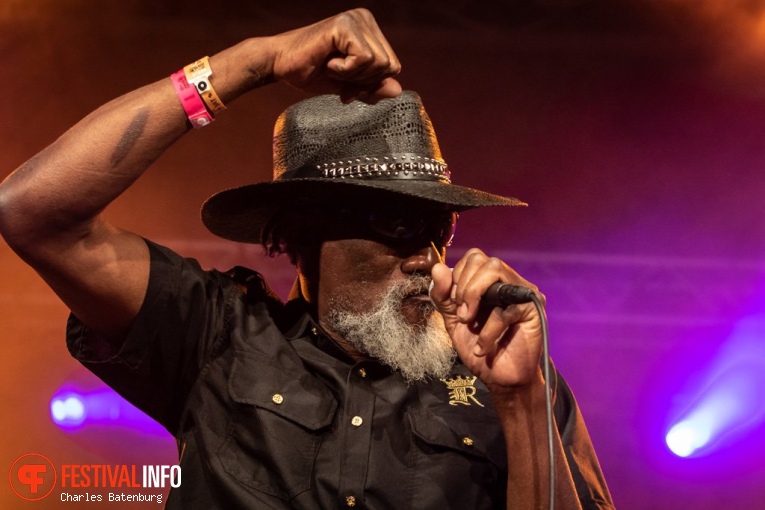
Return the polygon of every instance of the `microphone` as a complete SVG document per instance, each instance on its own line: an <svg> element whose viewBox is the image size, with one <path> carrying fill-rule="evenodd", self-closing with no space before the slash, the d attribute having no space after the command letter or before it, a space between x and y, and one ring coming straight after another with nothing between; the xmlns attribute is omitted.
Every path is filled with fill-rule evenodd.
<svg viewBox="0 0 765 510"><path fill-rule="evenodd" d="M505 307L514 304L521 304L533 301L534 292L530 288L501 282L496 282L490 286L480 300L480 306L485 307ZM430 293L434 286L434 282L431 280L428 291Z"/></svg>
<svg viewBox="0 0 765 510"><path fill-rule="evenodd" d="M486 292L480 299L481 306L500 307L505 307L514 304L519 304L533 301L534 292L530 288L501 282L496 282L490 286Z"/></svg>

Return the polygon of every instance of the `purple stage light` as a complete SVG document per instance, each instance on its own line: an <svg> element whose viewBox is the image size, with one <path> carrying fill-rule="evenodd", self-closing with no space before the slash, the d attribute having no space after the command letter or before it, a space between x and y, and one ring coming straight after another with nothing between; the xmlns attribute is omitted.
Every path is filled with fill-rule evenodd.
<svg viewBox="0 0 765 510"><path fill-rule="evenodd" d="M73 432L87 426L110 426L127 428L143 434L160 435L168 435L167 431L160 425L108 387L103 386L99 388L87 390L82 390L65 385L52 397L50 405L50 413L54 423L67 432Z"/></svg>
<svg viewBox="0 0 765 510"><path fill-rule="evenodd" d="M725 446L736 444L757 428L765 423L765 320L761 317L753 317L740 322L697 388L691 405L686 408L673 423L666 435L665 440L671 451L681 457L695 457L709 454Z"/></svg>
<svg viewBox="0 0 765 510"><path fill-rule="evenodd" d="M79 427L84 421L86 416L85 405L81 397L76 394L70 393L68 394L60 394L52 399L50 407L51 416L56 424L63 428Z"/></svg>

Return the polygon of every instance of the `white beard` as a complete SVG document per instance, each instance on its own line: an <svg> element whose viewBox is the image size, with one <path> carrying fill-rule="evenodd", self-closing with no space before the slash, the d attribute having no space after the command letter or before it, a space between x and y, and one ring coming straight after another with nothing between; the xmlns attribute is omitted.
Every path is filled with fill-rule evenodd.
<svg viewBox="0 0 765 510"><path fill-rule="evenodd" d="M329 327L362 353L372 357L400 372L407 382L423 381L429 378L442 378L448 375L456 356L451 340L445 329L442 317L431 302L425 302L417 306L424 320L423 324L410 324L404 318L401 311L402 301L405 297L428 289L430 277L415 275L392 286L382 298L378 307L369 312L361 313L349 311L350 306L337 302L329 318Z"/></svg>

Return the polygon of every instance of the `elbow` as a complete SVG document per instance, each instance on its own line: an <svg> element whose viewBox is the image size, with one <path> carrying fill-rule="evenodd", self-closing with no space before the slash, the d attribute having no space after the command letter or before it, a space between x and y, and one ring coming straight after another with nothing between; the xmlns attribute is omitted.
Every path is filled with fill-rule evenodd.
<svg viewBox="0 0 765 510"><path fill-rule="evenodd" d="M23 227L23 216L17 195L18 195L7 180L0 185L0 235L11 248L17 253L21 254L26 250L26 245L31 244L27 238L28 234Z"/></svg>
<svg viewBox="0 0 765 510"><path fill-rule="evenodd" d="M13 213L13 202L9 188L7 181L0 184L0 234L6 241L10 245L14 237L13 226L13 221L12 217Z"/></svg>
<svg viewBox="0 0 765 510"><path fill-rule="evenodd" d="M72 215L64 213L39 198L34 191L9 182L10 178L0 184L0 235L14 252L31 265L36 266L38 262L57 257L70 246L79 242L90 234L97 217L76 221L72 219Z"/></svg>
<svg viewBox="0 0 765 510"><path fill-rule="evenodd" d="M50 225L51 221L46 221L41 218L40 211L36 209L34 200L30 198L31 193L27 190L21 189L10 178L0 184L0 234L11 249L24 259L28 261L52 239L50 232L46 232L46 228Z"/></svg>
<svg viewBox="0 0 765 510"><path fill-rule="evenodd" d="M35 259L60 256L61 251L89 234L98 213L86 215L79 210L69 191L61 189L61 179L56 180L39 174L38 169L41 160L39 154L20 167L0 183L0 234L10 248L31 265Z"/></svg>

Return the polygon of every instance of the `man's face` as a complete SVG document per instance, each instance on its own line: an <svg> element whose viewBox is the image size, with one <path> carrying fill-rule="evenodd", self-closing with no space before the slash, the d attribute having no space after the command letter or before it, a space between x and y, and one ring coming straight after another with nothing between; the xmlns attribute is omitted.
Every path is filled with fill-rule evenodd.
<svg viewBox="0 0 765 510"><path fill-rule="evenodd" d="M447 212L420 211L411 208L382 214L344 211L327 219L329 223L318 253L319 263L311 289L310 301L314 303L320 324L331 334L350 344L360 352L400 369L406 378L414 380L440 374L452 364L453 352L441 318L428 296L431 269L443 252L443 245L448 243L457 216ZM438 253L431 243L438 247Z"/></svg>
<svg viewBox="0 0 765 510"><path fill-rule="evenodd" d="M318 303L318 314L320 319L331 315L337 309L357 313L367 313L376 308L383 297L393 285L403 285L414 273L424 277L419 284L413 283L400 300L400 312L405 321L413 325L422 325L432 311L428 294L428 287L430 270L437 259L432 247L426 246L404 253L386 244L368 239L338 239L324 242L321 249Z"/></svg>
<svg viewBox="0 0 765 510"><path fill-rule="evenodd" d="M377 206L382 212L359 209L343 209L325 214L323 239L318 255L319 261L316 285L313 289L319 319L328 316L337 307L357 313L369 312L379 305L381 299L393 285L402 284L414 275L426 276L426 282L410 285L401 299L401 313L411 325L422 325L432 311L428 291L429 277L432 267L441 257L453 234L456 221L456 213L399 206L394 209Z"/></svg>

